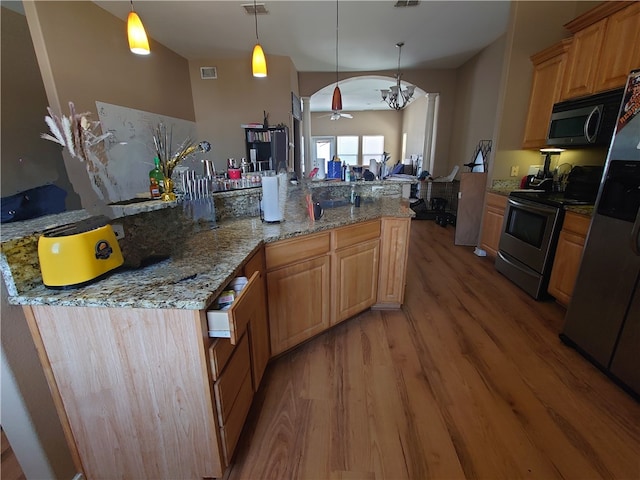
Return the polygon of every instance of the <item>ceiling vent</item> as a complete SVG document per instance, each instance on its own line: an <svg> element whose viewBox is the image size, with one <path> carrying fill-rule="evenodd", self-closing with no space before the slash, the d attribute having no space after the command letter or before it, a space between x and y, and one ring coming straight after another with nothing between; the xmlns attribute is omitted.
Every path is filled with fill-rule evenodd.
<svg viewBox="0 0 640 480"><path fill-rule="evenodd" d="M258 15L265 15L269 13L263 3L257 3L255 6L255 13ZM245 12L250 15L254 16L254 4L241 4L242 8L244 8Z"/></svg>
<svg viewBox="0 0 640 480"><path fill-rule="evenodd" d="M210 79L217 79L217 68L215 67L200 67L201 79L205 80Z"/></svg>
<svg viewBox="0 0 640 480"><path fill-rule="evenodd" d="M413 7L419 5L420 1L418 0L399 0L395 3L394 7Z"/></svg>

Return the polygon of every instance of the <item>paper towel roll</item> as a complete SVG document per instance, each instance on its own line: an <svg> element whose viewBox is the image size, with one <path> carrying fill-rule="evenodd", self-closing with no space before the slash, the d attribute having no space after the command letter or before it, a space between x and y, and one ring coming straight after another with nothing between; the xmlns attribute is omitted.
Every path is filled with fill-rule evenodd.
<svg viewBox="0 0 640 480"><path fill-rule="evenodd" d="M370 159L369 164L369 169L377 178L378 174L378 164L376 160L374 159Z"/></svg>
<svg viewBox="0 0 640 480"><path fill-rule="evenodd" d="M262 204L263 218L265 222L277 222L281 221L283 217L280 206L279 178L276 176L262 176Z"/></svg>

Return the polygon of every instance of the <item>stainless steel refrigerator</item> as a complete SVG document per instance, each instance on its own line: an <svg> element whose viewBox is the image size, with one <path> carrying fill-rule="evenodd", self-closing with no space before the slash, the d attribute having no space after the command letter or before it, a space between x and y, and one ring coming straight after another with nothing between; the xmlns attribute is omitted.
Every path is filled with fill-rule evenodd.
<svg viewBox="0 0 640 480"><path fill-rule="evenodd" d="M564 328L560 336L563 341L575 348L633 395L640 399L640 70L634 70L629 74L613 140L608 152L603 178L600 187L572 299L568 307Z"/></svg>

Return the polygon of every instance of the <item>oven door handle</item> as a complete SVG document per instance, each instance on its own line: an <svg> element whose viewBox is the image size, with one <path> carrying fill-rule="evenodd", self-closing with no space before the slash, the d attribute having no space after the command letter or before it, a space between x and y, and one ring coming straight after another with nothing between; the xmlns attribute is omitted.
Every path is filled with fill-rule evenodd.
<svg viewBox="0 0 640 480"><path fill-rule="evenodd" d="M525 209L538 212L542 214L554 214L558 209L558 207L552 207L533 205L529 203L525 203L512 199L514 198L509 198L507 202L511 205Z"/></svg>
<svg viewBox="0 0 640 480"><path fill-rule="evenodd" d="M497 254L498 257L512 267L518 270L527 275L531 275L531 271L526 269L519 265L513 262L505 256L502 252L503 251L498 251Z"/></svg>

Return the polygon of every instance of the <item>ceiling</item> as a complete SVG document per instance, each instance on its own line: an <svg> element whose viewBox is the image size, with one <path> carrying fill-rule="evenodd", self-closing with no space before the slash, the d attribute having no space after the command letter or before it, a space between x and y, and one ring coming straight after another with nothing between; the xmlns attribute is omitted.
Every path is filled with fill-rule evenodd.
<svg viewBox="0 0 640 480"><path fill-rule="evenodd" d="M396 70L398 65L398 42L405 42L401 54L401 70L416 68L457 68L504 33L507 27L510 1L413 1L417 6L398 8L393 0L260 0L268 13L257 17L259 38L268 59L269 55L289 56L298 72L336 72L336 20L338 20L338 65L344 110L387 109L380 96L379 90L390 85L392 78L377 77L345 82L350 72ZM236 58L245 54L248 61L256 39L254 15L246 13L242 5L253 5L253 1L219 0L135 0L133 4L150 36L187 59ZM93 0L96 4L125 21L131 7L128 1ZM326 111L326 100L319 100L323 95L315 94L311 100L311 111ZM334 85L330 85L325 93L330 98Z"/></svg>

